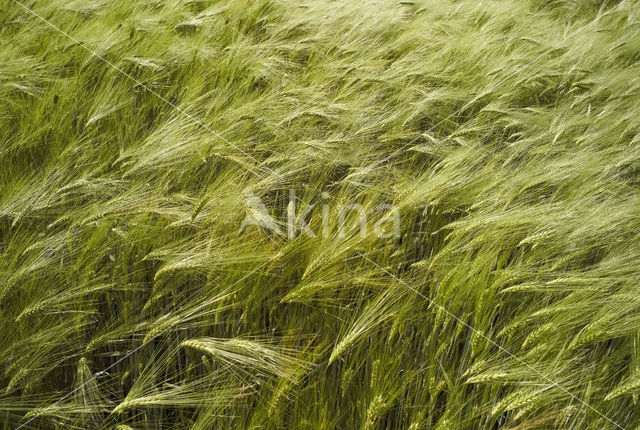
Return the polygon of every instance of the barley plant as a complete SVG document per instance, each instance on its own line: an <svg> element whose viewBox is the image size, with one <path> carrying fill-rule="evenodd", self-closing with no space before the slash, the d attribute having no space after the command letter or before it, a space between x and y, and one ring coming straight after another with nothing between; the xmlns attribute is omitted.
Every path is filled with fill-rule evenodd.
<svg viewBox="0 0 640 430"><path fill-rule="evenodd" d="M640 0L585 0L353 0L0 0L0 429L13 429L633 429L640 424Z"/></svg>

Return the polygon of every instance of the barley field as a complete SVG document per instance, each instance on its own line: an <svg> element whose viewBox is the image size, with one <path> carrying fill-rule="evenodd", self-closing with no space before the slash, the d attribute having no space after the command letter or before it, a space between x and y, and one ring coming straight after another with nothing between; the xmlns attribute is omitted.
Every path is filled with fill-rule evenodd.
<svg viewBox="0 0 640 430"><path fill-rule="evenodd" d="M640 0L353 0L0 0L0 429L206 430L211 429L636 429L640 427Z"/></svg>

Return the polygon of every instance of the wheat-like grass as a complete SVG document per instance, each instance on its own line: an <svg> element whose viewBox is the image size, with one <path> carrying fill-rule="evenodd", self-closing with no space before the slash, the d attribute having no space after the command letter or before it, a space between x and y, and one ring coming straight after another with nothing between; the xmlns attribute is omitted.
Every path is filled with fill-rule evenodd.
<svg viewBox="0 0 640 430"><path fill-rule="evenodd" d="M640 270L640 3L636 0L416 1L162 0L6 0L0 4L0 416L1 428L192 429L419 429L637 428L640 424ZM376 220L391 228L395 219L381 205L397 208L399 235L373 235ZM370 216L363 235L358 210L342 214L340 208L355 204ZM248 215L263 225L246 225Z"/></svg>

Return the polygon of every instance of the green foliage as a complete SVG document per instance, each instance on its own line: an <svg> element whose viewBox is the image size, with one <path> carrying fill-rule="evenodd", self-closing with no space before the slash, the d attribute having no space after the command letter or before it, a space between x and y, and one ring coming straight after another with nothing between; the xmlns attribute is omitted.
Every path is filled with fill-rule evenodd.
<svg viewBox="0 0 640 430"><path fill-rule="evenodd" d="M345 2L269 0L122 1L78 0L28 0L24 5L60 29L53 28L12 0L0 2L0 420L5 428L194 429L353 429L637 428L640 424L640 97L640 2L591 0ZM338 235L338 206L356 202L373 214L381 204L394 204L400 211L400 238L358 234L356 215L347 216L344 236ZM260 197L284 234L256 226L240 227L248 212L246 195ZM315 204L305 220L317 237L299 231L287 238L286 214ZM294 207L288 202L290 188L297 192Z"/></svg>

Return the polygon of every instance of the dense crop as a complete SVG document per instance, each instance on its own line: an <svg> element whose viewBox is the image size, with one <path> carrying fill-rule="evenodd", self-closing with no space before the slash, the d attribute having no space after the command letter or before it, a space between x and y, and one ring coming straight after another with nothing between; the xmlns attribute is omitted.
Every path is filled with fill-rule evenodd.
<svg viewBox="0 0 640 430"><path fill-rule="evenodd" d="M441 0L409 1L167 0L2 0L0 9L0 421L6 429L91 428L110 429L461 429L634 428L640 425L640 28L640 2L596 0ZM358 216L366 212L366 235Z"/></svg>

